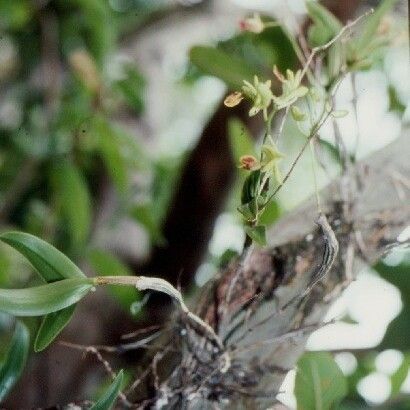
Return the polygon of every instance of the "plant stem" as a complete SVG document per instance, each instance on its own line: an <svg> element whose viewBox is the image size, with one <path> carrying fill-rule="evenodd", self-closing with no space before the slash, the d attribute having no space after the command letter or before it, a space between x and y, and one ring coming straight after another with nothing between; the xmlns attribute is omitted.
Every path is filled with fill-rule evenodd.
<svg viewBox="0 0 410 410"><path fill-rule="evenodd" d="M95 285L114 285L133 286L142 291L147 290L152 290L167 294L172 298L178 302L182 311L189 319L197 324L202 330L206 334L214 341L222 351L224 347L222 341L216 334L214 330L211 326L189 310L184 301L180 292L166 280L160 278L140 276L105 276L101 277L97 277L93 278Z"/></svg>

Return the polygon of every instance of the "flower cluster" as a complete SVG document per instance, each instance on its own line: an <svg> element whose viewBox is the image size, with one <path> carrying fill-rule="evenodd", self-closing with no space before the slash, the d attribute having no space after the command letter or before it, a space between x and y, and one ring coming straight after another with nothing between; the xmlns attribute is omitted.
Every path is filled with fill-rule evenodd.
<svg viewBox="0 0 410 410"><path fill-rule="evenodd" d="M273 100L275 104L276 109L279 110L290 106L296 102L299 98L304 97L307 93L309 89L301 84L302 76L302 72L303 71L299 70L295 73L287 68L286 73L286 78L278 71L276 65L273 70L274 74L282 84L282 95L277 97L273 95Z"/></svg>
<svg viewBox="0 0 410 410"><path fill-rule="evenodd" d="M305 96L308 92L308 87L301 85L302 77L302 71L298 70L295 74L292 70L286 70L286 77L278 71L276 65L272 71L276 77L282 84L282 94L278 96L274 95L271 89L271 80L262 81L255 75L253 80L253 84L248 81L244 80L244 84L241 92L237 91L227 96L224 103L227 107L233 107L237 105L246 97L252 102L252 106L249 112L249 116L253 116L262 111L265 121L267 120L269 107L273 104L273 111L275 112L288 107L295 103L298 99Z"/></svg>

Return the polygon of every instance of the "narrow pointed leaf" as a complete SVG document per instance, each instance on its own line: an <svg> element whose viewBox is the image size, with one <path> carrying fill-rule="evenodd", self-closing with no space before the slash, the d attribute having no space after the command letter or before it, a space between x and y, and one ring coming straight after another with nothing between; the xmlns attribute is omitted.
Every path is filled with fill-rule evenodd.
<svg viewBox="0 0 410 410"><path fill-rule="evenodd" d="M248 130L243 122L237 118L234 118L228 121L228 131L231 150L234 161L237 163L240 157L246 155L252 155L256 156L254 142Z"/></svg>
<svg viewBox="0 0 410 410"><path fill-rule="evenodd" d="M246 61L239 57L231 55L217 48L204 46L196 46L191 49L190 54L191 62L197 66L204 74L212 75L219 78L233 89L240 89L243 84L243 80L252 81L255 71L248 65Z"/></svg>
<svg viewBox="0 0 410 410"><path fill-rule="evenodd" d="M308 0L306 4L309 16L310 16L314 23L309 29L309 39L313 46L321 45L325 43L338 34L343 27L342 23L330 12L326 8L316 1Z"/></svg>
<svg viewBox="0 0 410 410"><path fill-rule="evenodd" d="M365 23L361 34L357 40L354 45L357 50L361 50L367 47L374 38L374 36L382 18L387 12L389 12L397 1L398 0L383 0L372 15L367 18Z"/></svg>
<svg viewBox="0 0 410 410"><path fill-rule="evenodd" d="M25 325L20 322L17 322L13 336L10 345L9 349L6 354L5 359L0 369L0 404L4 398L5 398L19 378L24 368L27 358L29 347L29 333Z"/></svg>
<svg viewBox="0 0 410 410"><path fill-rule="evenodd" d="M71 243L78 248L82 246L86 241L88 236L91 222L91 201L88 187L84 177L78 168L68 162L63 163L56 166L51 169L51 178L53 182L54 190L62 217L67 226L67 229L71 239Z"/></svg>
<svg viewBox="0 0 410 410"><path fill-rule="evenodd" d="M110 410L113 406L119 394L123 379L123 370L121 370L116 377L112 383L99 399L89 410Z"/></svg>
<svg viewBox="0 0 410 410"><path fill-rule="evenodd" d="M62 280L48 284L24 289L0 289L0 310L15 316L40 316L61 310L76 303L86 295L93 286L92 280L87 278L72 278Z"/></svg>
<svg viewBox="0 0 410 410"><path fill-rule="evenodd" d="M0 235L0 240L11 246L28 259L41 276L47 282L51 282L67 278L81 277L84 278L85 276L75 264L61 252L51 245L35 236L21 232L8 232Z"/></svg>
<svg viewBox="0 0 410 410"><path fill-rule="evenodd" d="M40 326L37 333L34 345L34 351L39 352L45 349L57 336L64 328L68 324L70 320L73 315L76 305L72 305L59 311L55 312L49 314L44 317Z"/></svg>

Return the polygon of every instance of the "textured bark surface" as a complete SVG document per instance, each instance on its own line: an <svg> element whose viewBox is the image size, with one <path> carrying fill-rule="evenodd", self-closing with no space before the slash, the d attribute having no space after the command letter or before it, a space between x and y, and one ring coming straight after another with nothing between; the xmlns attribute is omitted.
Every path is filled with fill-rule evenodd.
<svg viewBox="0 0 410 410"><path fill-rule="evenodd" d="M201 293L196 312L211 324L223 342L224 350L219 349L211 340L188 325L181 316L172 334L173 346L179 346L181 354L174 371L161 384L157 381L157 393L147 404L162 408L212 408L214 401L221 407L262 409L275 403L275 396L288 370L292 368L304 350L307 337L319 326L330 305L345 287L353 280L363 264L375 263L390 245L395 244L399 233L410 223L410 206L399 197L395 175L410 179L410 164L408 160L410 150L409 129L397 141L359 164L347 174L330 185L323 191L327 216L339 243L339 253L328 274L311 289L312 277L324 260L326 247L325 237L315 224L318 212L313 201L308 201L285 217L270 231L271 245L270 249L250 248L238 259L231 262Z"/></svg>

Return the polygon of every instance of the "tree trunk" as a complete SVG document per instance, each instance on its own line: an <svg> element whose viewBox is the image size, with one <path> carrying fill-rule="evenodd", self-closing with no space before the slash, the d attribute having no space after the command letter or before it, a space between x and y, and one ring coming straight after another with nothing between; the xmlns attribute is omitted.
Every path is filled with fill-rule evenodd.
<svg viewBox="0 0 410 410"><path fill-rule="evenodd" d="M220 408L264 409L273 403L286 374L294 365L304 350L308 336L319 327L330 305L346 286L353 280L363 264L374 264L389 247L397 243L397 236L407 226L410 215L410 206L400 200L397 190L399 180L410 178L409 145L409 129L405 129L397 141L360 163L326 188L322 193L325 205L325 213L337 240L339 249L333 248L331 234L315 226L318 214L314 200L310 200L282 219L269 233L271 248L263 249L252 246L217 275L216 279L202 290L196 312L212 326L223 343L223 349L218 348L212 340L190 324L182 315L178 316L168 344L180 349L177 363L170 374L157 387L155 395L147 402L155 408L180 409L212 408L216 402ZM324 266L323 277L317 277L318 270ZM334 260L328 253L337 253Z"/></svg>

